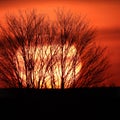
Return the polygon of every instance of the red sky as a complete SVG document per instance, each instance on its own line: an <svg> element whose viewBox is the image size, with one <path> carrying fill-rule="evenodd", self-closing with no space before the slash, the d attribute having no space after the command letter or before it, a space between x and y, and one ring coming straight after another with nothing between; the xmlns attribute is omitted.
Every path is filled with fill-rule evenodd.
<svg viewBox="0 0 120 120"><path fill-rule="evenodd" d="M59 8L64 8L69 10L69 9L74 12L80 14L84 16L86 16L86 18L90 23L92 25L98 30L98 36L96 36L96 38L100 44L101 45L105 45L109 48L108 49L110 56L110 62L112 66L111 68L111 72L112 72L114 77L112 79L117 86L120 86L120 77L119 73L120 69L120 56L119 58L120 49L119 51L120 45L120 1L118 0L74 0L0 0L0 21L3 21L4 19L4 15L7 14L11 13L14 14L18 9L22 9L27 10L36 9L42 13L44 14L48 14L49 16L53 17L54 9Z"/></svg>
<svg viewBox="0 0 120 120"><path fill-rule="evenodd" d="M44 1L40 0L2 0L0 1L0 5L1 17L4 13L8 12L6 13L12 12L19 9L33 9L33 8L37 9L41 12L47 14L49 13L51 17L53 15L53 11L58 7L62 7L66 9L69 9L74 12L80 13L88 18L90 22L94 24L96 27L103 28L108 28L115 27L113 28L119 27L120 29L120 21L119 23L120 17L119 11L120 5L120 1L114 0L105 0L107 1L99 0L42 0Z"/></svg>

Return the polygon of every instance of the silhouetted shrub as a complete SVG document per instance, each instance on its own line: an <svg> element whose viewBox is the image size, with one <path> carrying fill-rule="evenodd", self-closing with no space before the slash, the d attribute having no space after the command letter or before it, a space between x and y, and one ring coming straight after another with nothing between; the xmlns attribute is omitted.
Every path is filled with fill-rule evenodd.
<svg viewBox="0 0 120 120"><path fill-rule="evenodd" d="M0 38L0 80L6 83L7 87L20 88L41 88L39 89L46 88L61 88L59 89L69 88L92 87L101 86L107 78L108 76L106 75L109 64L107 58L104 53L105 53L106 49L96 45L94 37L95 35L95 30L87 24L81 16L77 16L68 11L69 12L64 12L61 10L56 10L56 16L57 20L53 22L48 19L48 17L41 15L39 15L34 11L27 13L28 12L21 13L17 16L12 15L6 17L6 26L1 25Z"/></svg>

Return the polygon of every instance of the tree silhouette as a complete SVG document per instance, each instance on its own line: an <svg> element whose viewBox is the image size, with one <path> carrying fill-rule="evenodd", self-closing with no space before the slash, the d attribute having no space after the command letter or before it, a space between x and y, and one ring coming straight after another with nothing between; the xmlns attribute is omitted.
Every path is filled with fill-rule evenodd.
<svg viewBox="0 0 120 120"><path fill-rule="evenodd" d="M50 21L48 17L43 15L38 14L34 11L30 12L19 13L19 16L15 16L11 15L6 17L6 26L0 25L0 35L1 33L0 40L0 80L6 83L7 87L14 88L36 88L40 89L45 88L58 88L60 89L69 88L90 87L101 86L107 78L106 74L109 65L106 57L104 53L107 49L96 46L94 37L95 33L94 29L87 24L81 16L74 15L70 12L64 12L58 9L54 12L56 12L56 21Z"/></svg>

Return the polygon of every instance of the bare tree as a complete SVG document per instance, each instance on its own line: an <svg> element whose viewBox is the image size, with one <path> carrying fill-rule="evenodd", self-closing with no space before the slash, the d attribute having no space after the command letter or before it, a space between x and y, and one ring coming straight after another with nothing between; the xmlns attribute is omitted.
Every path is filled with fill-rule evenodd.
<svg viewBox="0 0 120 120"><path fill-rule="evenodd" d="M34 11L27 13L28 12L21 13L17 16L6 16L6 27L0 25L1 30L0 43L0 80L6 83L7 87L20 88L40 88L38 89L47 88L57 88L61 89L68 88L91 87L97 86L101 86L107 78L106 73L109 65L107 59L108 58L104 55L106 48L97 47L95 43L94 35L95 31L86 23L84 21L81 16L76 16L69 12L64 12L61 10L56 10L57 21L51 22L47 16L39 15Z"/></svg>

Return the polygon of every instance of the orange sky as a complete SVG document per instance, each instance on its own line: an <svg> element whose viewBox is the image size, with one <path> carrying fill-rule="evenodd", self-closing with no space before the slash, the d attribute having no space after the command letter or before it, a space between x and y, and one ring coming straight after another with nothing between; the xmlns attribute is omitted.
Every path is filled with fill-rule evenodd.
<svg viewBox="0 0 120 120"><path fill-rule="evenodd" d="M62 7L66 9L69 9L74 12L80 13L84 16L86 16L89 21L97 27L100 28L116 28L116 27L120 28L120 21L119 23L120 17L119 11L120 5L120 1L114 0L105 0L107 1L99 0L42 0L44 1L40 0L1 0L0 3L0 9L1 13L0 17L3 17L4 13L9 13L19 9L34 9L32 8L38 9L40 12L51 15L52 17L54 9L59 8L57 7Z"/></svg>
<svg viewBox="0 0 120 120"><path fill-rule="evenodd" d="M84 16L86 16L86 18L90 23L92 25L99 31L100 31L97 37L98 40L101 45L106 45L110 54L110 61L112 65L111 71L114 73L114 83L118 86L120 86L120 80L119 82L120 77L119 73L120 69L120 56L119 58L120 38L120 1L118 0L74 0L0 0L0 21L4 20L4 15L7 14L11 13L13 14L19 9L29 10L33 9L33 8L38 10L39 13L39 11L44 14L48 14L48 15L53 17L54 9L59 8L64 8L72 11L76 13L81 14Z"/></svg>

